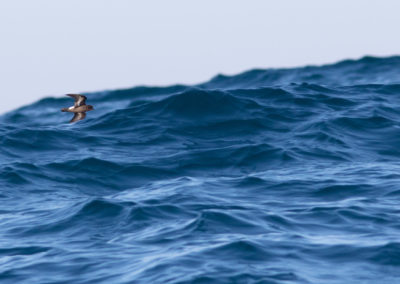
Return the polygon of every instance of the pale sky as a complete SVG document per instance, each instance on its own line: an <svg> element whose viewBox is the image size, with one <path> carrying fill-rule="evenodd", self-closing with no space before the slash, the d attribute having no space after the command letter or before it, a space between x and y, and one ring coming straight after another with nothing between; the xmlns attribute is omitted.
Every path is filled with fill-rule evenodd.
<svg viewBox="0 0 400 284"><path fill-rule="evenodd" d="M72 92L84 92L131 87L138 85L167 85L177 83L190 84L204 82L219 73L234 74L253 68L285 67L329 63L344 59L361 57L365 55L386 56L400 54L400 0L337 0L333 1L311 0L250 0L246 1L224 0L204 0L200 1L180 0L159 1L111 0L0 0L0 67L1 97L0 114L47 96L60 96Z"/></svg>

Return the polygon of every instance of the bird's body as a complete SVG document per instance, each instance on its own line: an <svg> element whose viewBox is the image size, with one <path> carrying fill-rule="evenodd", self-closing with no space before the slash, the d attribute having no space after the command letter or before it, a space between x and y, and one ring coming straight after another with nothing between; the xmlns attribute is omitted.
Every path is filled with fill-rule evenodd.
<svg viewBox="0 0 400 284"><path fill-rule="evenodd" d="M93 110L92 106L88 105L82 105L84 106L75 107L63 108L62 111L65 112L70 112L75 113L84 112L88 111Z"/></svg>
<svg viewBox="0 0 400 284"><path fill-rule="evenodd" d="M86 116L86 112L94 109L93 106L85 104L87 98L85 96L77 94L67 94L67 96L73 97L75 100L74 106L72 106L68 108L62 108L61 111L64 112L70 112L74 113L74 117L71 119L70 123L71 123L84 119Z"/></svg>

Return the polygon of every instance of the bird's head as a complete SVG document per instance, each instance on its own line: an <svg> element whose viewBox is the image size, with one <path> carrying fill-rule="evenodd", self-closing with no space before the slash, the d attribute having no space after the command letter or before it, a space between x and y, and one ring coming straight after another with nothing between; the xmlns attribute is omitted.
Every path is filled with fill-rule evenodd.
<svg viewBox="0 0 400 284"><path fill-rule="evenodd" d="M91 105L87 105L87 111L95 110L93 109L95 108Z"/></svg>

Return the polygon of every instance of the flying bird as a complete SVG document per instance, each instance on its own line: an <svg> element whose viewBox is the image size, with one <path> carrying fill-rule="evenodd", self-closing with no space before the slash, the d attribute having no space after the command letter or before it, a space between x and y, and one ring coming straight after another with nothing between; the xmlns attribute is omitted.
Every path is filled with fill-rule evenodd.
<svg viewBox="0 0 400 284"><path fill-rule="evenodd" d="M62 108L61 111L64 112L70 112L74 113L74 115L70 122L71 123L76 122L82 120L86 117L86 112L89 111L94 110L93 106L89 105L86 105L86 96L81 95L77 94L67 94L67 96L69 96L75 99L74 106L72 106L68 108Z"/></svg>

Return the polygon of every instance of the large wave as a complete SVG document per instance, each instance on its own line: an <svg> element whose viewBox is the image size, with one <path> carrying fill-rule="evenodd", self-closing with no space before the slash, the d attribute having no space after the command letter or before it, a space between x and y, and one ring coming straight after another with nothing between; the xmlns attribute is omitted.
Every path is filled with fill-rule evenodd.
<svg viewBox="0 0 400 284"><path fill-rule="evenodd" d="M359 60L348 60L330 65L283 69L253 70L234 76L219 75L205 83L193 86L143 87L85 94L96 110L88 113L86 120L68 125L69 115L59 110L72 103L70 97L47 98L0 116L0 196L2 204L0 211L0 255L4 257L0 267L0 279L6 283L308 283L394 283L399 277L399 213L396 207L400 200L399 174L400 142L400 57L379 58L365 57Z"/></svg>

